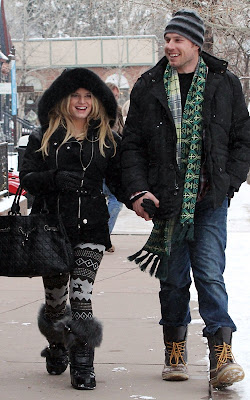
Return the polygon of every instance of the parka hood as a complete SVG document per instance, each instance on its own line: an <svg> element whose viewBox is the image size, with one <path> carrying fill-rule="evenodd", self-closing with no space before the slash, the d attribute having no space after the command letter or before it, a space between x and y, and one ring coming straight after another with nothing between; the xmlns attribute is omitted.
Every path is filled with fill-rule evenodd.
<svg viewBox="0 0 250 400"><path fill-rule="evenodd" d="M117 104L116 100L112 92L102 79L92 71L85 68L76 68L72 69L65 69L62 73L51 85L44 93L41 98L38 105L38 116L42 129L47 129L49 121L48 115L51 109L61 100L80 88L84 88L90 91L103 105L110 119L110 126L112 127L116 121Z"/></svg>

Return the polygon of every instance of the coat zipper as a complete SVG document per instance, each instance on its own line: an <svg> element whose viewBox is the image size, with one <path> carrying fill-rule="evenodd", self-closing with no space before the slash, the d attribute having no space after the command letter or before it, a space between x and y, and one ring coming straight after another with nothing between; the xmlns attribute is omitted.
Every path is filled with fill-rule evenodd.
<svg viewBox="0 0 250 400"><path fill-rule="evenodd" d="M83 185L83 180L85 173L86 169L83 164L81 157L82 149L82 143L80 143L78 142L80 146L80 162L82 167L83 173L83 174L80 186L82 189ZM81 196L79 192L78 203L78 229L80 229L80 225L81 209Z"/></svg>
<svg viewBox="0 0 250 400"><path fill-rule="evenodd" d="M83 147L83 143L82 142L74 141L80 146L79 157L80 163L82 167L82 173L83 171L82 178L80 185L80 189L81 188L83 187L85 172L91 163L93 159L94 153L94 142L92 142L91 147L91 157L89 162L86 167L83 164L81 156ZM81 209L81 189L79 194L78 201L78 229L80 229ZM58 156L59 146L56 151L56 167L58 170ZM59 215L60 203L60 199L58 195L57 207L58 209L58 213Z"/></svg>
<svg viewBox="0 0 250 400"><path fill-rule="evenodd" d="M89 163L85 166L83 164L81 156L83 148L83 142L80 143L78 142L80 146L80 161L82 168L83 173L81 182L80 187L81 188L83 187L85 172L90 165L93 159L94 153L94 143L92 140L91 145L91 155ZM81 196L81 190L79 194L78 207L78 229L80 229L81 209L81 201L82 203Z"/></svg>

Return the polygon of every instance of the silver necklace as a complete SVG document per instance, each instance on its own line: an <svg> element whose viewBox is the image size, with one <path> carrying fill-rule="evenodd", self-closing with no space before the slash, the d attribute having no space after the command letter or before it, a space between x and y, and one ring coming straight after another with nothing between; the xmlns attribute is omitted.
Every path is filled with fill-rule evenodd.
<svg viewBox="0 0 250 400"><path fill-rule="evenodd" d="M83 141L78 143L80 144L80 160L82 168L84 172L84 173L83 177L85 174L85 172L90 165L93 159L94 153L94 141L91 141L91 156L89 161L87 165L85 167L83 164L81 154L83 150Z"/></svg>

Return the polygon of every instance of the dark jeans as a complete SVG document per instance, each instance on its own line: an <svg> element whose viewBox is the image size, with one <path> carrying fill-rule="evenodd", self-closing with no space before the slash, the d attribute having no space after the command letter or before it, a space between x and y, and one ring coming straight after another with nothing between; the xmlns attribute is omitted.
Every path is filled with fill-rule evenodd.
<svg viewBox="0 0 250 400"><path fill-rule="evenodd" d="M223 326L230 327L234 332L237 328L228 313L228 298L223 278L223 274L225 267L225 253L227 234L227 215L228 199L226 198L221 207L216 209L210 208L203 210L195 210L194 230L195 240L191 242L185 241L177 247L173 246L169 262L169 269L167 281L160 281L161 289L159 294L160 300L162 317L159 324L169 326L186 326L191 320L189 304L190 298L190 293L189 291L191 283L190 270L192 270L195 285L198 293L199 311L206 325L203 331L204 336L215 334L218 329Z"/></svg>

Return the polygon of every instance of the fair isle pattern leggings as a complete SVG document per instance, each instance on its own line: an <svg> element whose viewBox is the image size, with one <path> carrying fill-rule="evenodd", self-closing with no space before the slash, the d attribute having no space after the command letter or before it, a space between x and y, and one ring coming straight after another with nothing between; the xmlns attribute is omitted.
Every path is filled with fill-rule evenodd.
<svg viewBox="0 0 250 400"><path fill-rule="evenodd" d="M74 320L82 320L92 318L92 294L93 286L98 269L104 253L105 247L101 245L89 243L80 243L74 247L75 261L75 266L71 274L63 274L51 277L44 277L43 281L45 292L45 314L48 319L57 320L64 316L69 291L69 298L71 306L72 318Z"/></svg>

